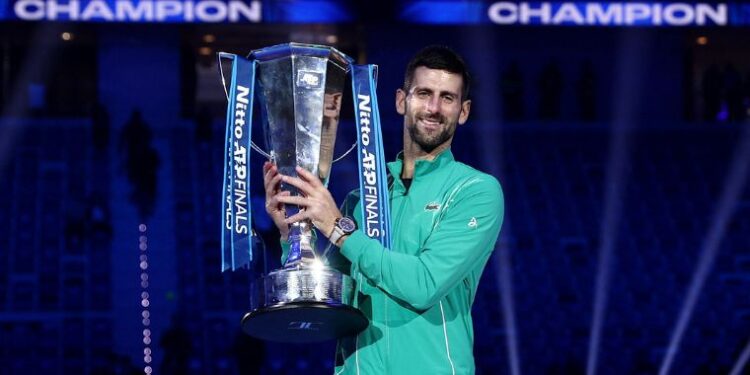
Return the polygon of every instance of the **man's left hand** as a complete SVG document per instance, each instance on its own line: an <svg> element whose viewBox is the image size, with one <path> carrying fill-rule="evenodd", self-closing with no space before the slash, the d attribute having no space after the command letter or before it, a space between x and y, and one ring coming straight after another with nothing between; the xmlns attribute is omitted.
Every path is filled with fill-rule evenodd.
<svg viewBox="0 0 750 375"><path fill-rule="evenodd" d="M277 196L278 202L297 205L305 209L292 216L285 219L288 225L308 218L327 238L332 234L336 219L343 217L330 193L317 176L309 172L298 166L296 170L299 177L282 176L282 181L297 188L301 192L302 196Z"/></svg>

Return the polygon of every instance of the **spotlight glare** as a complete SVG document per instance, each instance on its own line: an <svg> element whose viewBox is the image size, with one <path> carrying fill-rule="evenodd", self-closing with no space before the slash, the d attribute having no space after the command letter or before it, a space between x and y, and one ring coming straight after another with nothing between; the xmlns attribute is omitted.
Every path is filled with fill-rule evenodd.
<svg viewBox="0 0 750 375"><path fill-rule="evenodd" d="M521 375L521 369L520 359L518 351L518 333L515 312L515 307L512 278L511 247L502 245L497 250L498 254L494 260L496 275L496 281L501 297L500 303L503 314L503 326L507 332L505 339L508 353L510 372L511 375ZM511 231L506 228L505 231Z"/></svg>
<svg viewBox="0 0 750 375"><path fill-rule="evenodd" d="M750 342L749 340L740 356L734 366L730 374L731 375L741 375L743 370L747 363L750 358Z"/></svg>
<svg viewBox="0 0 750 375"><path fill-rule="evenodd" d="M603 330L610 290L610 280L612 276L612 270L623 207L624 187L627 183L626 171L631 159L631 132L628 131L634 122L631 115L635 112L640 85L629 77L642 76L643 64L639 63L644 53L642 36L625 36L618 53L622 56L616 69L618 73L615 87L619 87L620 96L615 98L615 120L609 142L609 157L605 185L604 200L605 204L600 229L600 238L592 308L592 315L587 352L586 375L596 375Z"/></svg>
<svg viewBox="0 0 750 375"><path fill-rule="evenodd" d="M700 255L678 317L672 332L667 352L660 367L659 375L666 375L670 373L671 368L680 346L684 334L691 320L694 309L715 261L730 221L737 204L746 185L748 172L750 165L750 130L746 128L736 148L731 166L723 184L724 188L714 212L711 226L701 245Z"/></svg>

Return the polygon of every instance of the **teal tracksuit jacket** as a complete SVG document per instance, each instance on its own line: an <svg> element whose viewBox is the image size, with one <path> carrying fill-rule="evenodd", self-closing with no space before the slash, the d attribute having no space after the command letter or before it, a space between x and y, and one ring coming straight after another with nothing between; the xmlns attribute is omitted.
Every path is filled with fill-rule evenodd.
<svg viewBox="0 0 750 375"><path fill-rule="evenodd" d="M392 236L392 249L386 249L377 241L369 238L360 230L346 238L339 253L328 251L329 263L353 277L358 282L358 307L370 321L369 326L355 337L340 339L336 354L335 374L474 374L472 306L480 278L498 237L504 214L504 201L501 186L495 178L456 161L449 148L431 161L416 160L414 177L408 191L400 178L403 164L401 157L388 164L390 175L394 177L390 192ZM355 218L361 229L363 221L358 194L350 194L342 206L342 213Z"/></svg>

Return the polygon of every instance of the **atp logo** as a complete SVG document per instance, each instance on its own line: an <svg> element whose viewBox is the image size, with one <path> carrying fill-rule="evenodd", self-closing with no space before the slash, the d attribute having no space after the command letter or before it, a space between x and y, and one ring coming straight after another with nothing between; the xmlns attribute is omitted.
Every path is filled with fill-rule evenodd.
<svg viewBox="0 0 750 375"><path fill-rule="evenodd" d="M298 330L315 331L319 331L321 326L322 326L322 322L306 322L294 321L290 322L287 328L289 330Z"/></svg>
<svg viewBox="0 0 750 375"><path fill-rule="evenodd" d="M321 87L322 83L322 74L320 73L309 71L299 70L297 74L297 86L306 88L311 89L317 88Z"/></svg>

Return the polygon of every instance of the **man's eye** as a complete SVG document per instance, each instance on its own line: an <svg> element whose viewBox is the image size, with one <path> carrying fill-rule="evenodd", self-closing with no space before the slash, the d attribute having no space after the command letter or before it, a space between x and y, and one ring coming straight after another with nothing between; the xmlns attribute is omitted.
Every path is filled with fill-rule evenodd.
<svg viewBox="0 0 750 375"><path fill-rule="evenodd" d="M443 101L447 103L453 103L455 99L453 96L443 96Z"/></svg>
<svg viewBox="0 0 750 375"><path fill-rule="evenodd" d="M429 96L429 92L425 91L418 91L417 94L417 96L421 98L425 98Z"/></svg>

